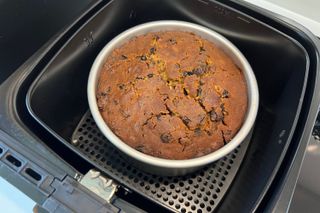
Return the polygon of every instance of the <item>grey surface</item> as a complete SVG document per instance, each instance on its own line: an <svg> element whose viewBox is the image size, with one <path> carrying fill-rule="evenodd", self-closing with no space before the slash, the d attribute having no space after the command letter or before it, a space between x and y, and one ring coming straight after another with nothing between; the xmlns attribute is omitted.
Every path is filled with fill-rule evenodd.
<svg viewBox="0 0 320 213"><path fill-rule="evenodd" d="M320 163L320 141L316 140L312 137L307 148L305 157L302 166L296 189L294 193L289 212L292 213L308 212L313 213L319 212L320 208L320 171L319 167Z"/></svg>
<svg viewBox="0 0 320 213"><path fill-rule="evenodd" d="M294 196L289 210L289 213L299 213L303 212L312 213L314 212L315 213L319 212L320 206L320 196L309 190L305 188L302 184L298 184L295 190Z"/></svg>
<svg viewBox="0 0 320 213"><path fill-rule="evenodd" d="M306 17L310 18L318 22L320 22L320 11L319 13L320 7L320 1L318 0L266 0L268 1L283 7L287 9L302 15Z"/></svg>

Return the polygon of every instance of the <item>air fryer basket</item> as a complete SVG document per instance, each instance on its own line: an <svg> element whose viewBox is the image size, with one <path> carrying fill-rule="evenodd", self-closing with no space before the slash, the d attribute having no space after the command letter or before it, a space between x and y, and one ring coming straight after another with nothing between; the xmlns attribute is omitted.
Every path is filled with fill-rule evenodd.
<svg viewBox="0 0 320 213"><path fill-rule="evenodd" d="M87 160L93 165L113 177L119 182L136 191L169 209L179 211L197 210L206 212L216 208L228 188L233 187L231 183L238 169L247 184L242 186L247 196L252 202L256 202L264 189L269 183L291 139L299 114L304 94L309 65L309 58L303 47L293 39L267 25L242 13L217 2L197 1L153 1L137 0L133 1L115 0L105 6L86 23L75 34L51 60L30 88L27 99L27 105L32 116L62 143ZM165 19L189 21L208 27L222 34L235 44L246 57L254 70L258 83L260 95L260 102L259 111L252 135L244 144L227 157L190 176L175 178L162 178L145 174L133 168L121 157L108 160L108 156L118 156L117 150L110 146L101 136L87 111L88 107L86 93L87 78L94 59L103 46L111 39L124 30L135 25L149 21Z"/></svg>

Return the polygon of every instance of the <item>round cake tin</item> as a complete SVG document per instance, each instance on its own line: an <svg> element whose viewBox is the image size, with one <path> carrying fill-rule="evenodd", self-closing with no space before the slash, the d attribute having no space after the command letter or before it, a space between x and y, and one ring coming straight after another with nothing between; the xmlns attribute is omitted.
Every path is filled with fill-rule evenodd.
<svg viewBox="0 0 320 213"><path fill-rule="evenodd" d="M247 136L250 132L254 124L258 110L259 98L258 87L256 79L251 66L241 52L227 39L220 34L205 27L191 23L179 21L165 20L167 21L158 21L145 23L131 28L123 32L107 43L96 58L92 66L89 77L88 82L87 92L90 110L95 121L98 127L107 139L116 147L137 167L147 172L158 175L171 176L183 175L194 171L223 157L235 149ZM204 39L210 41L226 53L243 72L247 85L248 105L246 115L242 125L237 134L233 137L231 141L219 149L207 155L191 159L183 160L171 160L154 157L140 152L131 147L121 140L108 126L103 119L98 109L96 94L97 85L101 70L109 54L116 48L124 44L134 37L151 32L170 31L179 31L192 32Z"/></svg>

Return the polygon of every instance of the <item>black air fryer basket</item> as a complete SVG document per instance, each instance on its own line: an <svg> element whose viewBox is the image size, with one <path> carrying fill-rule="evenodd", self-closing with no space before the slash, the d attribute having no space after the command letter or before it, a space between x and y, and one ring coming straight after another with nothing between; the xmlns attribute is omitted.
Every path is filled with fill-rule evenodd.
<svg viewBox="0 0 320 213"><path fill-rule="evenodd" d="M311 34L294 23L284 22L281 18L244 4L232 1L182 0L175 1L137 0L131 1L115 0L108 2L97 2L70 26L53 39L22 67L0 90L9 104L0 109L5 116L0 127L10 135L14 136L18 144L22 143L31 153L38 148L39 156L49 153L47 160L58 159L54 163L58 170L69 170L65 176L58 178L53 175L51 181L57 179L63 182L67 176L82 176L90 169L96 168L119 185L117 196L142 209L148 210L190 212L210 212L216 210L224 212L242 212L266 210L279 205L282 189L286 186L291 167L295 161L299 165L314 123L320 96L315 91L319 90L318 75L319 67L317 42ZM257 78L260 96L259 112L252 133L243 144L226 157L192 174L180 177L165 177L147 174L137 169L124 159L117 149L111 145L98 129L88 110L86 90L88 75L94 59L106 43L121 32L133 26L154 20L182 20L202 25L220 33L236 45L249 61ZM48 178L51 170L43 162L32 169L42 177L33 183L40 189ZM52 209L47 200L55 195L55 200L63 201L51 190L41 202L46 209ZM82 209L78 206L68 202L63 204L72 210ZM37 159L29 159L37 165Z"/></svg>

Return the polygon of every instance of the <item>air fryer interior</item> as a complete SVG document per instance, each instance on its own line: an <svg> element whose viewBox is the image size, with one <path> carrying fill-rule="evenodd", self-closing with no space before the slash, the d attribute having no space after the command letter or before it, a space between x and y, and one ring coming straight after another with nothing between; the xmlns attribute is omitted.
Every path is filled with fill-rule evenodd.
<svg viewBox="0 0 320 213"><path fill-rule="evenodd" d="M243 177L251 184L241 186L246 192L247 199L252 205L258 200L274 171L281 155L290 141L288 137L293 133L299 112L308 70L308 56L300 44L284 34L248 16L218 3L202 1L155 1L137 0L133 1L115 0L105 6L85 24L78 31L53 58L35 81L30 89L27 100L31 114L37 121L61 142L69 146L78 134L79 129L90 115L86 114L88 107L86 92L87 80L91 65L99 52L108 41L121 32L128 28L145 22L159 20L181 20L200 24L220 33L236 45L249 61L257 78L260 96L260 103L258 115L251 139L240 169ZM182 203L178 200L167 206L174 210L181 210L189 196L184 196ZM98 162L91 158L92 167L98 167ZM161 190L161 184L154 190ZM94 134L91 138L86 136L88 140L93 140ZM153 181L162 181L157 178L153 178ZM214 195L209 189L208 194ZM79 147L73 149L79 151ZM83 156L87 155L84 150ZM158 196L156 191L154 197Z"/></svg>

